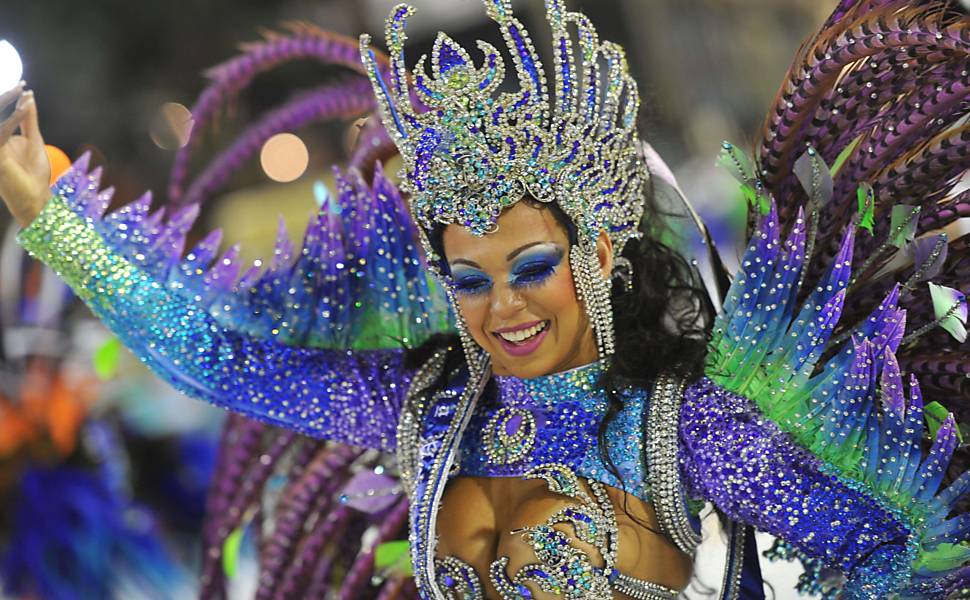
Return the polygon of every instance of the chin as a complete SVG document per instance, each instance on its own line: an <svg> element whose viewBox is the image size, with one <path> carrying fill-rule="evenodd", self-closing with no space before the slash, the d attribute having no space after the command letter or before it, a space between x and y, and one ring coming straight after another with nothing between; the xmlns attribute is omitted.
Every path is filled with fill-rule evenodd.
<svg viewBox="0 0 970 600"><path fill-rule="evenodd" d="M489 352L492 358L494 374L502 376L510 376L522 379L529 379L551 374L554 370L556 363L555 357L550 356L546 349L541 346L527 356L511 356L500 348L494 348ZM543 347L551 341L546 340Z"/></svg>
<svg viewBox="0 0 970 600"><path fill-rule="evenodd" d="M540 350L532 355L521 357L510 356L504 353L501 354L501 366L504 367L500 373L499 369L495 369L496 374L510 376L522 379L529 379L543 376L551 374L555 371L556 362L554 358L544 353ZM493 361L496 355L492 353Z"/></svg>
<svg viewBox="0 0 970 600"><path fill-rule="evenodd" d="M545 368L537 361L517 359L512 359L510 363L506 363L507 367L506 372L511 376L522 379L529 379L538 377L549 374L549 368Z"/></svg>

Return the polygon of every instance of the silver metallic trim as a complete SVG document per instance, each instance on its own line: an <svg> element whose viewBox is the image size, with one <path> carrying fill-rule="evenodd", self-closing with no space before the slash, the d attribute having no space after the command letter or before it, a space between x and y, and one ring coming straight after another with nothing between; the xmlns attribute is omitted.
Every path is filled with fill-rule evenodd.
<svg viewBox="0 0 970 600"><path fill-rule="evenodd" d="M636 600L676 600L679 596L679 592L658 584L644 580L635 578L622 574L618 574L613 584L613 590L624 594Z"/></svg>
<svg viewBox="0 0 970 600"><path fill-rule="evenodd" d="M692 557L701 539L690 523L681 480L678 453L679 416L685 381L665 373L658 377L651 396L648 411L645 449L648 479L652 498L659 525L679 549Z"/></svg>
<svg viewBox="0 0 970 600"><path fill-rule="evenodd" d="M744 559L744 545L746 533L744 525L736 522L732 522L726 554L725 570L723 576L722 583L721 600L739 600L741 589L740 583L742 575Z"/></svg>

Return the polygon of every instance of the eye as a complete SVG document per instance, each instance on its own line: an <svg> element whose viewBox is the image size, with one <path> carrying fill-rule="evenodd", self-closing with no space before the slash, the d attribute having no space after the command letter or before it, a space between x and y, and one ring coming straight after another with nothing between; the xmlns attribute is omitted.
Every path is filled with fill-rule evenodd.
<svg viewBox="0 0 970 600"><path fill-rule="evenodd" d="M457 279L454 283L454 289L459 296L471 296L480 295L486 293L490 290L492 284L490 279L479 276L465 276Z"/></svg>
<svg viewBox="0 0 970 600"><path fill-rule="evenodd" d="M514 272L513 285L524 287L540 284L553 274L555 270L555 266L545 262L537 262L526 264Z"/></svg>

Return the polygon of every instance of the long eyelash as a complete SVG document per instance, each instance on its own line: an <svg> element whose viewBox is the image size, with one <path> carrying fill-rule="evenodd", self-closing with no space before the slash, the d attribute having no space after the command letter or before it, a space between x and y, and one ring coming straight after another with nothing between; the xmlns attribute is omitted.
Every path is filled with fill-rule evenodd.
<svg viewBox="0 0 970 600"><path fill-rule="evenodd" d="M543 284L555 273L555 266L544 265L540 268L538 265L525 270L527 272L511 281L513 286L519 288L524 288L535 287Z"/></svg>
<svg viewBox="0 0 970 600"><path fill-rule="evenodd" d="M492 285L490 282L484 280L480 280L470 284L464 284L460 282L456 282L453 287L457 296L477 296L485 294L491 289Z"/></svg>

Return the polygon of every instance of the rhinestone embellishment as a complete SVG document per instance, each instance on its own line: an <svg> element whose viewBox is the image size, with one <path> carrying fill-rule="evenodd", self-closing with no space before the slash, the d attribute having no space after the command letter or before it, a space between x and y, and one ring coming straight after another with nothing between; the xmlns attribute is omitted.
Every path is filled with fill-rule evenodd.
<svg viewBox="0 0 970 600"><path fill-rule="evenodd" d="M517 407L501 407L491 418L486 426L485 439L485 453L490 463L499 465L516 463L528 456L535 444L537 428L535 418L529 410Z"/></svg>

